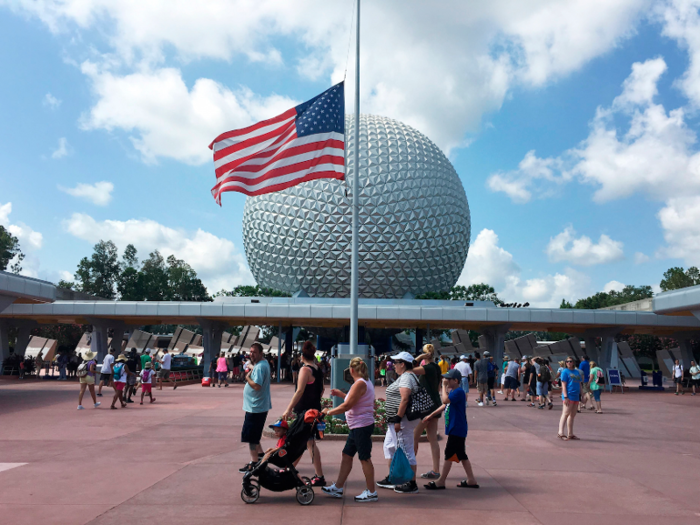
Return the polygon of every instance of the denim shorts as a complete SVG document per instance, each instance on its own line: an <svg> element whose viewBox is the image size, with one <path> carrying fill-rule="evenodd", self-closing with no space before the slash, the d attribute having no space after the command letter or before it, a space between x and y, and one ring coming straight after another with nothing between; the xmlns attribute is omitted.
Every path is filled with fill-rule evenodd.
<svg viewBox="0 0 700 525"><path fill-rule="evenodd" d="M591 391L596 402L600 402L601 395L602 389L596 389L598 390L593 390Z"/></svg>
<svg viewBox="0 0 700 525"><path fill-rule="evenodd" d="M537 395L540 396L547 396L548 394L548 382L537 382L536 391Z"/></svg>
<svg viewBox="0 0 700 525"><path fill-rule="evenodd" d="M469 383L468 378L464 377L461 380L461 387L464 391L465 393L469 393Z"/></svg>

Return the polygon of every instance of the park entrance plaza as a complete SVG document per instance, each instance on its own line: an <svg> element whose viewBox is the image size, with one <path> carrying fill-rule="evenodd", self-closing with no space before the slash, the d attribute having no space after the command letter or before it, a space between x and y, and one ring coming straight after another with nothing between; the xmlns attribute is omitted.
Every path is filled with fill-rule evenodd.
<svg viewBox="0 0 700 525"><path fill-rule="evenodd" d="M368 524L378 523L571 524L700 524L700 459L697 397L637 391L604 395L605 414L581 413L575 423L581 442L563 442L555 438L561 403L556 397L556 410L542 411L526 407L524 403L499 403L499 407L468 407L467 451L481 487L477 492L455 488L463 474L454 468L446 491L403 495L380 489L378 503L358 504L352 498L365 487L357 464L350 476L344 500L328 498L316 488L316 499L310 507L299 506L292 491L275 494L263 489L259 503L247 506L240 498L241 477L237 469L248 460L247 445L240 443L242 386L236 383L227 389L209 389L195 385L157 392L157 404L113 412L104 409L75 411L77 384L3 378L0 387L0 523L18 525L161 523L178 524L245 523L281 523ZM344 442L325 440L320 443L327 480L335 479ZM282 412L293 392L290 384L272 386L272 419ZM374 443L373 456L378 476L387 473L380 443ZM418 471L429 466L429 447L422 444L418 458ZM311 462L306 454L299 465L303 476L312 474ZM273 440L265 437L263 447L273 446Z"/></svg>

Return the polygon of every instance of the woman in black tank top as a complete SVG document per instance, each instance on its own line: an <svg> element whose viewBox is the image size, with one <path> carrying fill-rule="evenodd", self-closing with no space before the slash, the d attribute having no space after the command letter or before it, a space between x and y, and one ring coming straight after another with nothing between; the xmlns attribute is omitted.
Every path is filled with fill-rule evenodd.
<svg viewBox="0 0 700 525"><path fill-rule="evenodd" d="M310 409L321 410L321 400L324 390L323 373L318 366L315 355L316 349L312 342L306 341L302 349L302 366L299 371L296 391L282 417L288 419L294 412L298 417ZM313 460L315 475L311 480L312 486L325 486L325 480L322 467L320 452L313 437L308 442L307 447Z"/></svg>

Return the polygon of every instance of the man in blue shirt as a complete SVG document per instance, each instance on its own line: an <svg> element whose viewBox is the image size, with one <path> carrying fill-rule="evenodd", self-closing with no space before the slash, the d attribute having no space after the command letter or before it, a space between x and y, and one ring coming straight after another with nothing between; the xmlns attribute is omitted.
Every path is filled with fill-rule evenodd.
<svg viewBox="0 0 700 525"><path fill-rule="evenodd" d="M466 394L460 385L462 377L458 369L453 369L442 375L443 379L443 387L441 397L443 404L434 412L423 420L427 421L445 411L445 420L447 440L444 453L444 462L439 480L429 482L424 487L428 490L442 490L446 488L446 479L452 467L452 462L462 463L468 479L462 480L458 487L463 488L480 488L474 476L471 464L466 453L465 444L468 428L466 414Z"/></svg>
<svg viewBox="0 0 700 525"><path fill-rule="evenodd" d="M584 354L583 358L578 367L581 371L583 375L583 380L581 386L581 393L580 400L581 398L580 410L586 409L587 402L591 399L591 411L593 408L593 403L591 398L591 394L589 386L590 366L588 356Z"/></svg>
<svg viewBox="0 0 700 525"><path fill-rule="evenodd" d="M238 471L244 473L252 469L264 453L260 443L268 412L272 408L270 392L270 368L268 362L264 359L262 345L256 342L251 345L250 354L250 363L252 367L245 370L245 385L243 393L243 408L245 415L241 436L241 442L248 443L251 457L251 462Z"/></svg>

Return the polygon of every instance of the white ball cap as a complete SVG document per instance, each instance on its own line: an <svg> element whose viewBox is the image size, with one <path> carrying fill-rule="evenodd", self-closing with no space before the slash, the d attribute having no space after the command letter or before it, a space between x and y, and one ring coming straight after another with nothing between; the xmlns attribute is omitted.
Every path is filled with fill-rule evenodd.
<svg viewBox="0 0 700 525"><path fill-rule="evenodd" d="M404 351L390 357L391 361L397 361L397 360L406 362L411 363L413 363L414 359L414 357L409 353Z"/></svg>

